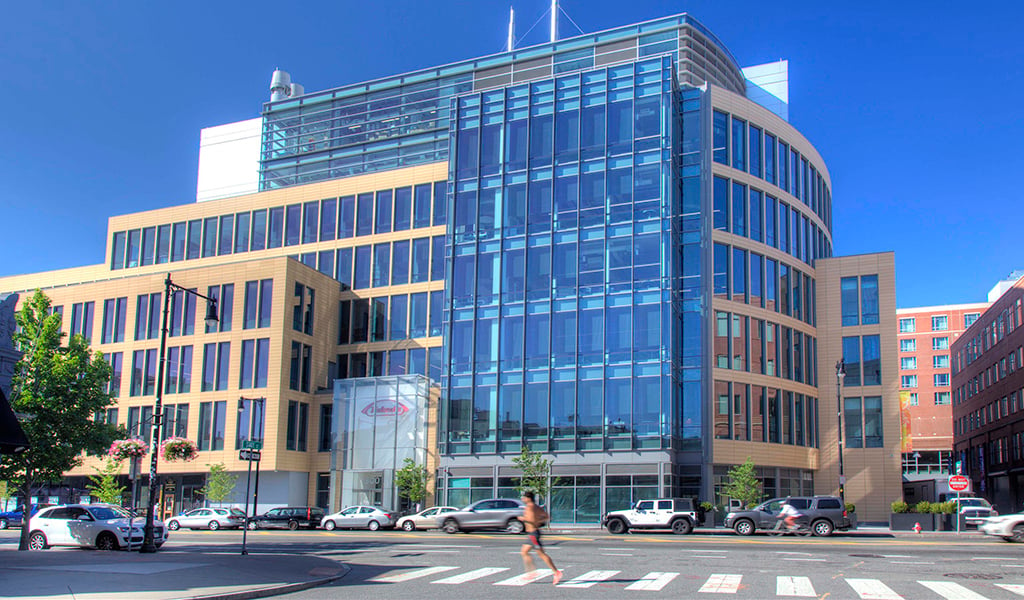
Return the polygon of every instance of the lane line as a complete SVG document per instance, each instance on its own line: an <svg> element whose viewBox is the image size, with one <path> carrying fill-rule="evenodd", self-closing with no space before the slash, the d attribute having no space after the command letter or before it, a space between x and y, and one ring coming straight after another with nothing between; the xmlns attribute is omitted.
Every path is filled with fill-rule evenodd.
<svg viewBox="0 0 1024 600"><path fill-rule="evenodd" d="M553 575L553 572L549 569L538 569L532 572L525 573L496 583L493 585L504 586L524 586L530 583L532 583Z"/></svg>
<svg viewBox="0 0 1024 600"><path fill-rule="evenodd" d="M398 573L393 575L384 575L373 578L369 580L374 582L393 583L403 582L447 571L453 570L459 568L454 566L436 566Z"/></svg>
<svg viewBox="0 0 1024 600"><path fill-rule="evenodd" d="M817 597L817 595L809 578L800 576L777 576L777 586L776 595L781 596Z"/></svg>
<svg viewBox="0 0 1024 600"><path fill-rule="evenodd" d="M924 561L892 561L892 564L919 564L917 565L925 564L932 565L930 564L935 564L934 562Z"/></svg>
<svg viewBox="0 0 1024 600"><path fill-rule="evenodd" d="M742 575L730 574L712 574L698 591L705 593L737 593L740 583L742 579Z"/></svg>
<svg viewBox="0 0 1024 600"><path fill-rule="evenodd" d="M877 579L846 579L846 581L854 590L862 600L905 600L901 596Z"/></svg>
<svg viewBox="0 0 1024 600"><path fill-rule="evenodd" d="M596 584L611 578L621 572L616 570L592 570L564 583L559 584L558 587L573 588L589 588Z"/></svg>
<svg viewBox="0 0 1024 600"><path fill-rule="evenodd" d="M459 584L478 579L497 573L503 572L509 570L507 567L488 567L478 569L457 575L430 582L433 584Z"/></svg>
<svg viewBox="0 0 1024 600"><path fill-rule="evenodd" d="M959 584L953 582L939 581L917 581L922 585L937 593L948 600L988 600L987 598Z"/></svg>
<svg viewBox="0 0 1024 600"><path fill-rule="evenodd" d="M627 590L658 591L662 590L666 585L676 578L680 574L677 572L651 572L625 588Z"/></svg>
<svg viewBox="0 0 1024 600"><path fill-rule="evenodd" d="M996 586L1004 589L1020 596L1024 596L1024 585L1016 584L995 584Z"/></svg>
<svg viewBox="0 0 1024 600"><path fill-rule="evenodd" d="M792 561L807 561L824 562L828 559L822 558L809 558L799 557L801 558L794 557L789 558L783 558L783 560Z"/></svg>

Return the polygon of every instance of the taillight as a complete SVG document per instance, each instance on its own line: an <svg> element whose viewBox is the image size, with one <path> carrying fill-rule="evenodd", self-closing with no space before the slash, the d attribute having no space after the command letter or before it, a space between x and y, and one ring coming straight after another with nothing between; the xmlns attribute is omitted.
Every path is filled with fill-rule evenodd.
<svg viewBox="0 0 1024 600"><path fill-rule="evenodd" d="M848 515L846 510L844 507L843 516L844 518L848 517Z"/></svg>

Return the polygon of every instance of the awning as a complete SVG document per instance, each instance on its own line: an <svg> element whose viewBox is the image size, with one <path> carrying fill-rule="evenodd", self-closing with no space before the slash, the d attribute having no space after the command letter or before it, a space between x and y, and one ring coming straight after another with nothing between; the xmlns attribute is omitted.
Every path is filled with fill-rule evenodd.
<svg viewBox="0 0 1024 600"><path fill-rule="evenodd" d="M6 398L2 389L0 389L0 454L14 454L22 452L29 448L29 442Z"/></svg>

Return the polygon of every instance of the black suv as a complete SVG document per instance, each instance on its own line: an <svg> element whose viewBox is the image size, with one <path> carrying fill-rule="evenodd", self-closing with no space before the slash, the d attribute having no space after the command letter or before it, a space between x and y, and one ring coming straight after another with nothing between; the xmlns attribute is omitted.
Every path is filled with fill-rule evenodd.
<svg viewBox="0 0 1024 600"><path fill-rule="evenodd" d="M786 498L776 498L765 502L751 509L728 512L724 522L724 527L733 529L738 535L751 535L758 529L768 530L775 527L782 502L786 499L802 515L797 521L808 523L815 536L829 536L836 530L847 530L854 527L848 516L842 503L838 497L830 496L793 496Z"/></svg>
<svg viewBox="0 0 1024 600"><path fill-rule="evenodd" d="M302 527L315 530L320 524L325 514L324 510L319 507L305 507L284 507L274 508L262 515L255 516L249 519L248 526L250 530L270 528L286 528L292 530L296 530Z"/></svg>

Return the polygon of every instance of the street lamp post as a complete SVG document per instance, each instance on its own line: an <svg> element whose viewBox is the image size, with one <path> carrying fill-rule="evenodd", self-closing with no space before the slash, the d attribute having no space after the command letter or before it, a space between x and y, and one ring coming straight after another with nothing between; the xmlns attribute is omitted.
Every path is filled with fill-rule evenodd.
<svg viewBox="0 0 1024 600"><path fill-rule="evenodd" d="M159 349L156 400L153 414L152 437L153 442L149 478L149 493L143 542L140 548L140 553L155 553L157 549L154 540L154 517L157 487L158 446L159 448L162 420L162 401L168 327L170 293L173 289L197 296L207 301L207 310L205 318L205 322L210 325L218 323L217 300L173 283L168 272L163 284L165 284L160 345Z"/></svg>
<svg viewBox="0 0 1024 600"><path fill-rule="evenodd" d="M842 395L841 391L842 387L842 383L845 376L845 362L841 358L836 364L837 394L838 444L839 489L839 496L845 511L845 478L843 456L843 420Z"/></svg>

